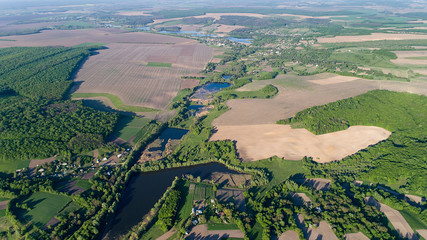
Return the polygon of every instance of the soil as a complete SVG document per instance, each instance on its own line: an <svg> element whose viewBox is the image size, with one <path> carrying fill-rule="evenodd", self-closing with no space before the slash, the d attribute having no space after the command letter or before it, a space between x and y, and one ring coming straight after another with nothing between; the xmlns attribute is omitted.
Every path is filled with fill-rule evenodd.
<svg viewBox="0 0 427 240"><path fill-rule="evenodd" d="M63 191L61 192L68 192L66 193L76 195L81 193L87 190L80 187L76 186L77 180L69 182L59 190Z"/></svg>
<svg viewBox="0 0 427 240"><path fill-rule="evenodd" d="M371 145L388 138L392 133L380 127L366 126L352 126L346 130L320 135L315 135L305 129L292 129L289 125L267 124L261 124L257 125L248 125L238 126L234 125L226 126L217 126L214 134L209 141L224 140L233 140L237 141L236 145L240 158L244 161L254 161L268 158L274 156L282 157L289 160L300 160L306 156L311 156L315 162L324 163L339 160Z"/></svg>
<svg viewBox="0 0 427 240"><path fill-rule="evenodd" d="M419 239L410 226L404 218L400 213L400 212L384 204L380 203L372 197L368 197L366 198L365 199L365 203L375 206L375 207L386 215L386 216L398 233L400 237L412 240L417 240Z"/></svg>
<svg viewBox="0 0 427 240"><path fill-rule="evenodd" d="M9 203L9 200L5 200L7 201L1 201L0 204L0 210L3 210L7 208L7 204Z"/></svg>
<svg viewBox="0 0 427 240"><path fill-rule="evenodd" d="M296 231L290 230L288 230L282 234L278 239L279 240L298 240L300 239L298 233L294 232Z"/></svg>
<svg viewBox="0 0 427 240"><path fill-rule="evenodd" d="M238 238L243 239L244 235L241 230L208 230L206 224L202 224L204 225L198 225L194 227L187 237L184 238L187 240L201 240L199 239L208 240L217 240L231 238Z"/></svg>
<svg viewBox="0 0 427 240"><path fill-rule="evenodd" d="M370 239L363 234L364 233L359 232L357 233L351 233L344 235L344 239L347 240L368 240Z"/></svg>
<svg viewBox="0 0 427 240"><path fill-rule="evenodd" d="M403 34L381 33L372 33L371 35L367 35L347 36L338 36L330 38L325 37L321 37L317 39L319 43L327 43L348 42L360 42L369 41L390 40L402 40L423 39L427 39L427 35L417 34Z"/></svg>

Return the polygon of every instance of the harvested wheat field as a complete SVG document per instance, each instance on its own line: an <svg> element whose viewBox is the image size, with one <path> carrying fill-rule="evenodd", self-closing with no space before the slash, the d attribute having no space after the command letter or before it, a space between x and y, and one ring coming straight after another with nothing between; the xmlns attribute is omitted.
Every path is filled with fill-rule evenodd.
<svg viewBox="0 0 427 240"><path fill-rule="evenodd" d="M397 55L397 59L394 59L390 61L397 64L399 64L422 65L427 66L427 51L395 51L393 52Z"/></svg>
<svg viewBox="0 0 427 240"><path fill-rule="evenodd" d="M238 16L255 17L260 18L267 17L267 15L260 14L254 13L205 13L207 14L196 16L193 17L196 18L206 18L208 17L216 19L214 20L218 20L222 17L220 16Z"/></svg>
<svg viewBox="0 0 427 240"><path fill-rule="evenodd" d="M217 126L217 132L211 137L211 141L228 139L237 141L236 146L240 157L245 161L254 161L271 157L276 156L291 160L300 160L305 156L313 157L313 160L323 163L339 160L358 151L389 137L391 132L378 127L368 126L352 126L346 130L320 135L315 135L305 129L293 129L288 125L266 124L258 125L228 126Z"/></svg>
<svg viewBox="0 0 427 240"><path fill-rule="evenodd" d="M298 213L293 215L296 221L297 226L303 231L305 239L312 240L324 239L331 240L338 240L338 239L329 224L325 221L321 221L317 226L312 226L314 227L307 228L304 222L304 219L303 215Z"/></svg>
<svg viewBox="0 0 427 240"><path fill-rule="evenodd" d="M140 44L112 43L107 45L108 49L99 51L98 55L91 56L85 63L76 76L75 81L82 83L75 93L108 93L117 96L127 105L142 106L159 109L164 109L170 101L182 87L183 79L182 81L181 76L198 73L212 57L212 50L204 45L189 41L184 44ZM170 63L172 67L148 66L148 62L165 63ZM190 82L185 79L184 87L193 87L197 82Z"/></svg>
<svg viewBox="0 0 427 240"><path fill-rule="evenodd" d="M362 232L357 232L359 233L352 233L344 235L344 239L347 240L369 240L369 238L365 236Z"/></svg>
<svg viewBox="0 0 427 240"><path fill-rule="evenodd" d="M279 240L298 240L300 239L298 233L292 230L287 230L287 231L280 235L278 239Z"/></svg>
<svg viewBox="0 0 427 240"><path fill-rule="evenodd" d="M278 120L288 118L293 116L298 112L303 110L309 107L321 105L361 94L379 88L377 81L370 81L349 77L339 76L332 74L319 74L319 75L304 77L299 77L283 75L279 75L277 79L271 80L256 81L243 87L238 90L250 91L260 89L268 84L272 84L277 87L279 91L278 95L270 99L237 99L228 101L227 104L231 109L213 121L213 126L239 125L272 124ZM315 84L309 81L317 81L316 79L331 82L330 78L336 82L340 78L345 79L338 83L325 85ZM287 78L291 79L288 82Z"/></svg>
<svg viewBox="0 0 427 240"><path fill-rule="evenodd" d="M375 207L386 215L386 216L398 233L400 237L412 240L417 240L419 239L410 226L404 218L400 213L400 212L384 204L378 202L375 198L371 197L366 197L365 199L365 203L375 206Z"/></svg>
<svg viewBox="0 0 427 240"><path fill-rule="evenodd" d="M19 46L31 46L35 47L40 46L74 46L85 43L101 43L105 44L112 43L119 43L162 44L174 44L195 43L196 41L187 39L143 32L128 32L118 29L108 29L97 29L75 30L47 30L37 34L24 35L1 37L1 39L15 40L13 41L0 41L0 48Z"/></svg>
<svg viewBox="0 0 427 240"><path fill-rule="evenodd" d="M319 191L321 190L323 191L327 191L330 189L331 181L331 180L323 178L309 178L304 181L304 185L307 185Z"/></svg>
<svg viewBox="0 0 427 240"><path fill-rule="evenodd" d="M237 99L228 101L229 110L213 121L213 125L219 130L211 136L211 141L231 139L237 141L236 146L241 158L246 161L252 161L267 158L275 155L289 159L299 160L305 156L312 156L317 162L327 162L341 159L360 150L387 138L391 133L381 128L365 126L356 126L343 131L316 136L304 129L291 129L290 126L276 125L276 121L294 116L298 112L310 107L324 104L346 98L356 96L375 89L383 89L427 95L427 82L423 81L400 82L392 81L381 81L357 79L329 74L319 74L314 76L301 77L289 75L280 75L275 79L271 80L255 81L238 90L243 91L248 91L260 89L268 84L272 84L279 88L279 94L271 99ZM317 84L317 80L328 84ZM367 133L368 139L363 135Z"/></svg>
<svg viewBox="0 0 427 240"><path fill-rule="evenodd" d="M349 42L360 42L369 41L390 40L402 40L423 39L427 39L427 35L417 34L403 34L381 33L372 33L371 35L367 35L347 36L338 36L330 38L325 37L321 37L317 39L319 43L328 43Z"/></svg>

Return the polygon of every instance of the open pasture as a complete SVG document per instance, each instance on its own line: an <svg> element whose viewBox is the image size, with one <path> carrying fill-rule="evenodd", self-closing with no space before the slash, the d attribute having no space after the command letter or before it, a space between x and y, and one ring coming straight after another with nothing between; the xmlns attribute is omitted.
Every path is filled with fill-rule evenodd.
<svg viewBox="0 0 427 240"><path fill-rule="evenodd" d="M330 38L326 37L321 37L317 39L319 43L329 43L350 42L361 42L370 41L391 40L404 40L423 39L427 39L427 35L417 34L403 34L381 33L373 33L371 35L367 35L345 36L338 36Z"/></svg>
<svg viewBox="0 0 427 240"><path fill-rule="evenodd" d="M274 156L283 157L290 160L300 160L305 156L313 157L313 160L323 163L339 160L358 151L387 138L391 133L384 129L378 127L362 126L353 126L346 130L322 135L315 135L305 129L293 129L288 125L283 126L275 124L262 124L258 125L230 126L217 126L217 132L211 137L210 141L228 139L237 141L236 145L240 157L245 161L254 161Z"/></svg>
<svg viewBox="0 0 427 240"><path fill-rule="evenodd" d="M19 209L17 214L19 219L24 222L31 222L36 225L40 227L44 226L47 223L72 199L67 196L60 195L43 192L36 192L29 196L21 199L18 201L22 204L26 204L32 210Z"/></svg>
<svg viewBox="0 0 427 240"><path fill-rule="evenodd" d="M120 98L125 105L140 106L160 109L164 109L181 88L182 82L181 76L198 73L212 57L212 50L204 45L191 41L185 44L138 44L116 43L108 44L108 49L101 50L99 54L89 58L77 74L75 81L81 84L75 93L107 93L112 94Z"/></svg>

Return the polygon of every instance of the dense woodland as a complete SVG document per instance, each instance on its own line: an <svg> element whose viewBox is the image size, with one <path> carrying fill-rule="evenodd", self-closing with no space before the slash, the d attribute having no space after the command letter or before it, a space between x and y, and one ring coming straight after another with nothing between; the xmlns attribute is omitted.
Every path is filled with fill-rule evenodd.
<svg viewBox="0 0 427 240"><path fill-rule="evenodd" d="M25 160L50 157L58 154L69 155L90 150L102 144L106 136L111 133L117 120L117 115L109 113L96 111L82 105L80 101L63 100L72 82L71 77L84 59L90 54L90 50L85 48L41 47L43 48L8 48L0 50L0 141L2 148L0 155L1 161L12 160Z"/></svg>

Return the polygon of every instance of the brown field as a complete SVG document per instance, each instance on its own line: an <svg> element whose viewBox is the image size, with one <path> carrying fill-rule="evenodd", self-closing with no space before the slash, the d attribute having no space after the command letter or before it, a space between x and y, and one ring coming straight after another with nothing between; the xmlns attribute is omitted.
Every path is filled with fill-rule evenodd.
<svg viewBox="0 0 427 240"><path fill-rule="evenodd" d="M230 110L214 120L213 125L219 130L211 136L211 140L219 140L230 139L237 140L237 148L242 159L249 161L257 160L270 157L275 155L298 160L305 156L312 156L320 159L314 159L321 162L337 160L386 138L390 133L381 128L369 127L357 127L334 133L316 136L303 129L292 129L288 126L279 126L274 123L278 120L285 119L293 116L298 112L309 107L320 105L361 94L374 89L386 89L395 91L408 92L427 95L427 82L423 81L400 82L392 81L379 81L358 79L330 74L321 74L313 76L302 77L289 75L280 75L274 80L255 81L239 89L241 91L248 91L260 89L267 84L272 84L278 87L279 91L278 95L271 99L239 99L227 101ZM340 145L346 141L352 142L351 147ZM315 84L316 80L329 83L328 85ZM367 134L368 138L363 137L360 130ZM353 145L355 139L362 140Z"/></svg>
<svg viewBox="0 0 427 240"><path fill-rule="evenodd" d="M49 228L49 226L54 226L59 223L61 222L55 217L52 217L52 219L50 219L48 223L47 222L43 228L44 230L48 230Z"/></svg>
<svg viewBox="0 0 427 240"><path fill-rule="evenodd" d="M81 179L86 180L92 179L94 176L96 172L89 172L85 174L84 174Z"/></svg>
<svg viewBox="0 0 427 240"><path fill-rule="evenodd" d="M219 25L217 26L216 27L216 32L224 33L228 33L236 29L245 28L244 26L234 25Z"/></svg>
<svg viewBox="0 0 427 240"><path fill-rule="evenodd" d="M7 204L9 203L9 200L5 200L7 201L1 201L0 204L0 210L3 210L7 208Z"/></svg>
<svg viewBox="0 0 427 240"><path fill-rule="evenodd" d="M426 60L418 59L411 59L409 58L418 57L427 57L427 51L395 51L393 52L397 55L397 59L394 59L390 61L397 64L403 64L418 65L422 65L427 66L427 58Z"/></svg>
<svg viewBox="0 0 427 240"><path fill-rule="evenodd" d="M199 84L199 80L197 79L182 79L181 82L181 89L187 88L191 89L195 87Z"/></svg>
<svg viewBox="0 0 427 240"><path fill-rule="evenodd" d="M212 58L212 50L204 45L196 43L195 41L188 40L184 43L174 44L146 44L112 43L107 45L108 49L100 51L98 55L91 56L79 71L75 79L76 82L82 82L76 92L79 93L109 93L117 96L127 105L143 106L160 109L164 109L173 97L175 97L178 91L183 88L195 87L199 82L196 80L182 80L180 76L195 74L202 70L207 62ZM172 67L148 67L147 62L161 62L172 63ZM104 102L111 107L111 101ZM101 101L106 99L99 98Z"/></svg>
<svg viewBox="0 0 427 240"><path fill-rule="evenodd" d="M302 214L294 214L295 219L298 227L302 229L305 238L309 240L317 240L321 239L334 240L338 240L338 239L329 224L325 221L321 221L317 226L308 228L306 227L304 222L304 218Z"/></svg>
<svg viewBox="0 0 427 240"><path fill-rule="evenodd" d="M341 83L353 81L358 79L360 78L354 77L353 77L335 76L333 77L332 77L324 79L318 79L308 80L309 82L321 85L327 85Z"/></svg>
<svg viewBox="0 0 427 240"><path fill-rule="evenodd" d="M301 206L309 203L312 200L304 193L290 193L291 196L295 204L296 205Z"/></svg>
<svg viewBox="0 0 427 240"><path fill-rule="evenodd" d="M193 228L187 237L184 238L187 240L217 240L231 238L239 238L243 239L244 235L242 231L240 230L209 230L208 231L206 223L202 225L198 225Z"/></svg>
<svg viewBox="0 0 427 240"><path fill-rule="evenodd" d="M400 237L405 238L412 240L418 240L417 236L404 218L400 213L400 212L384 204L378 202L375 198L371 197L366 197L365 199L365 203L375 206L378 210L382 211L386 216L398 233Z"/></svg>
<svg viewBox="0 0 427 240"><path fill-rule="evenodd" d="M362 232L357 232L359 233L351 233L344 235L344 239L347 240L369 240L369 238L365 236Z"/></svg>
<svg viewBox="0 0 427 240"><path fill-rule="evenodd" d="M219 202L234 202L237 207L239 210L244 212L246 209L245 202L245 198L243 192L245 190L227 189L218 189L216 193L216 198L217 198Z"/></svg>
<svg viewBox="0 0 427 240"><path fill-rule="evenodd" d="M320 74L315 76L300 77L289 75L279 75L276 79L272 80L255 81L241 88L241 90L250 91L260 89L268 84L272 84L278 87L279 91L278 95L271 99L239 99L227 101L227 104L231 109L213 121L213 126L234 125L243 125L270 124L274 123L278 120L288 118L293 116L298 112L310 107L320 105L361 94L371 90L379 88L378 83L374 81L368 81L359 79L335 84L324 85L314 84L309 80L334 78L338 75L328 74ZM350 77L339 76L345 79L354 79Z"/></svg>
<svg viewBox="0 0 427 240"><path fill-rule="evenodd" d="M313 239L323 239L334 240L338 240L338 239L330 226L326 221L321 221L317 227L318 228L309 228L308 232L309 238L310 240Z"/></svg>
<svg viewBox="0 0 427 240"><path fill-rule="evenodd" d="M215 184L220 185L226 185L234 187L238 187L242 185L245 186L250 184L251 176L250 174L236 174L226 173L228 174L217 172L212 172L207 180L209 181L213 181Z"/></svg>
<svg viewBox="0 0 427 240"><path fill-rule="evenodd" d="M322 178L309 178L305 180L304 184L309 186L319 191L322 190L322 191L326 191L330 189L331 180Z"/></svg>
<svg viewBox="0 0 427 240"><path fill-rule="evenodd" d="M117 13L117 15L126 16L151 16L152 14L147 13L143 11L121 11Z"/></svg>
<svg viewBox="0 0 427 240"><path fill-rule="evenodd" d="M423 230L417 230L418 233L425 239L427 239L427 230L425 229L421 229Z"/></svg>
<svg viewBox="0 0 427 240"><path fill-rule="evenodd" d="M45 163L50 163L56 160L56 157L52 157L48 158L39 160L35 159L31 160L30 164L29 165L29 169L32 169L42 165Z"/></svg>
<svg viewBox="0 0 427 240"><path fill-rule="evenodd" d="M205 18L209 17L218 20L222 17L220 16L242 16L253 17L262 18L268 16L266 15L254 13L206 13L206 14L198 16L194 16L194 18Z"/></svg>
<svg viewBox="0 0 427 240"><path fill-rule="evenodd" d="M287 230L287 231L280 235L278 239L279 240L298 240L300 239L298 233L294 232L296 231L291 230Z"/></svg>
<svg viewBox="0 0 427 240"><path fill-rule="evenodd" d="M346 36L338 36L330 38L325 37L321 37L317 39L319 43L328 43L349 42L361 42L368 41L389 40L401 40L422 39L427 39L427 35L417 34L401 34L381 33L373 33L370 35Z"/></svg>
<svg viewBox="0 0 427 240"><path fill-rule="evenodd" d="M74 181L67 182L65 186L61 188L61 191L70 194L76 195L81 193L85 191L86 190L80 187L76 186L77 181L75 179Z"/></svg>
<svg viewBox="0 0 427 240"><path fill-rule="evenodd" d="M391 133L384 129L378 127L366 126L352 126L346 130L320 135L315 135L305 129L293 129L288 125L266 124L248 125L238 126L234 125L228 126L217 126L217 132L211 137L211 141L228 139L237 141L236 145L240 158L246 161L254 161L271 157L276 156L291 160L300 160L305 156L311 156L315 161L323 163L339 160L358 151L389 137Z"/></svg>
<svg viewBox="0 0 427 240"><path fill-rule="evenodd" d="M5 39L14 40L16 41L0 41L0 48L6 47L23 46L74 46L79 44L91 42L92 43L129 43L152 44L174 44L195 43L195 41L187 39L156 34L140 32L127 32L123 30L105 28L107 29L66 30L47 30L37 34L1 37L0 39Z"/></svg>
<svg viewBox="0 0 427 240"><path fill-rule="evenodd" d="M415 203L419 205L420 207L422 204L425 200L425 198L423 197L418 196L414 195L405 194L405 201L410 201Z"/></svg>

